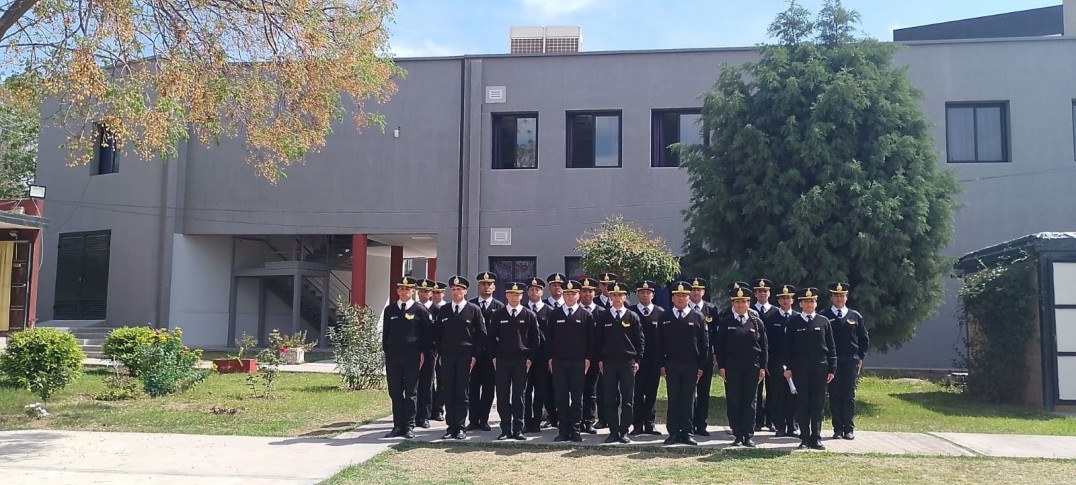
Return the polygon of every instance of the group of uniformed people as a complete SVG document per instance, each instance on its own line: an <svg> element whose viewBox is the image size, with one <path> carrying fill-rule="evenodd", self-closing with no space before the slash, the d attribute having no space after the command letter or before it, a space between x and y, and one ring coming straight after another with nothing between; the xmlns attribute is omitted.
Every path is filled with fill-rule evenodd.
<svg viewBox="0 0 1076 485"><path fill-rule="evenodd" d="M385 308L383 334L388 389L392 399L394 428L385 437L414 438L414 427L428 428L430 420L446 420L447 430L441 439L464 439L468 430L490 431L489 416L496 395L500 420L499 440L524 440L524 434L556 427L556 441L583 441L582 435L609 427L608 443L629 443L635 434L662 435L655 427L656 394L661 376L666 379L668 399L666 444L698 444L693 436L707 436L710 387L715 369L725 385L728 420L736 446L754 447L753 434L765 428L779 436L801 437L800 448L824 449L820 428L828 389L835 439L854 439L855 390L869 338L861 314L846 307L849 284L840 282L827 287L832 307L817 312L819 289L772 285L767 278L729 284L730 306L720 311L705 299L708 283L703 277L670 283L672 307L667 310L652 303L658 284L646 280L634 284L637 304L628 304L629 287L611 273L575 280L559 273L523 282L506 282L504 303L494 298L498 275L487 271L476 276L479 297L467 301L470 280L454 275L445 283L403 277L396 285L398 300ZM769 303L774 291L778 306Z"/></svg>

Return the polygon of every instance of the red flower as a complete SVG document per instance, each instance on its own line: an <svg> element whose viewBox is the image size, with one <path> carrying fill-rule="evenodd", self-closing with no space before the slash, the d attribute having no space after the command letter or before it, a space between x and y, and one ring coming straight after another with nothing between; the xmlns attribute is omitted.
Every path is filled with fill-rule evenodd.
<svg viewBox="0 0 1076 485"><path fill-rule="evenodd" d="M281 345L280 351L282 352L286 351L289 347L287 345L283 345L282 347Z"/></svg>
<svg viewBox="0 0 1076 485"><path fill-rule="evenodd" d="M288 339L288 335L287 334L283 334L282 337L286 339L287 337Z"/></svg>

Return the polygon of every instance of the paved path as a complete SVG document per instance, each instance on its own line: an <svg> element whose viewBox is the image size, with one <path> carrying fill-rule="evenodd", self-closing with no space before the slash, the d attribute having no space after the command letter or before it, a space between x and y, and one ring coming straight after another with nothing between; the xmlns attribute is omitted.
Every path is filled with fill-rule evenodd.
<svg viewBox="0 0 1076 485"><path fill-rule="evenodd" d="M391 427L391 419L383 419L345 433L333 439L255 437L41 430L0 431L0 481L5 485L27 484L40 485L115 483L175 484L202 483L273 485L280 484L314 484L330 477L343 468L369 459L403 440L381 438ZM957 433L906 433L857 431L855 441L823 439L830 452L911 455L1030 457L1076 459L1076 436L1043 436ZM552 442L556 432L550 429L528 437L526 441L494 441L499 432L497 421L493 421L493 431L469 433L466 443L540 444L569 447L575 444ZM630 445L603 445L607 429L596 435L584 435L582 446L627 447L662 446L663 436L640 436ZM701 449L721 450L731 448L727 428L711 427L711 437L698 437ZM761 449L793 450L798 444L797 438L777 438L767 431L754 436ZM416 440L438 442L445 429L444 422L434 422L430 429L416 429Z"/></svg>

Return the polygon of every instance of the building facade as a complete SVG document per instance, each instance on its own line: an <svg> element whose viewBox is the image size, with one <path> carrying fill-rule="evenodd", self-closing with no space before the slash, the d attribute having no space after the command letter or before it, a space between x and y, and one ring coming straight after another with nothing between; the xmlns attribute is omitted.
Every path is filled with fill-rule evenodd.
<svg viewBox="0 0 1076 485"><path fill-rule="evenodd" d="M641 224L678 249L682 242L684 210L691 196L686 175L662 145L696 138L700 93L712 87L722 63L738 64L758 57L752 48L477 56L397 60L408 73L394 98L377 110L385 116L387 130L367 129L358 134L348 122L334 130L325 148L291 169L276 187L255 176L236 141L207 148L194 139L180 147L178 158L166 163L112 157L82 167L67 168L59 132L42 132L37 183L49 186L50 226L45 233L38 314L42 320L105 318L112 323L181 326L192 346L227 347L240 333L263 334L270 328L308 329L315 335L331 323L336 295L379 308L389 300L391 278L409 270L415 276L471 275L488 268L506 276L574 272L576 238L614 213ZM933 129L942 169L953 170L965 187L955 219L955 239L945 252L954 256L1033 232L1071 230L1076 223L1076 193L1069 188L1076 179L1076 63L1066 61L1076 54L1076 38L1062 37L907 42L894 59L923 93L922 108ZM952 368L963 344L956 317L959 280L953 279L938 315L918 328L916 338L890 353L868 356L867 365L912 368ZM70 238L107 235L110 258L104 279L71 266L74 256L57 250ZM55 291L75 280L107 285L107 302L101 314L80 314Z"/></svg>

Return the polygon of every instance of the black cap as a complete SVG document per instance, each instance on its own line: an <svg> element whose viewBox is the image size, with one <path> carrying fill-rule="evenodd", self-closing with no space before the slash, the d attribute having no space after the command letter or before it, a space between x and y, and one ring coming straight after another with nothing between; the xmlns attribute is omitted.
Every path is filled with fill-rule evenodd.
<svg viewBox="0 0 1076 485"><path fill-rule="evenodd" d="M580 282L576 280L566 280L563 284L563 292L579 292L582 286Z"/></svg>
<svg viewBox="0 0 1076 485"><path fill-rule="evenodd" d="M417 280L417 289L422 290L426 290L428 291L433 289L437 285L434 281L425 278Z"/></svg>
<svg viewBox="0 0 1076 485"><path fill-rule="evenodd" d="M690 294L692 285L686 281L676 281L671 284L671 294Z"/></svg>
<svg viewBox="0 0 1076 485"><path fill-rule="evenodd" d="M537 277L533 277L529 280L528 285L530 287L534 287L545 288L546 282L542 279Z"/></svg>
<svg viewBox="0 0 1076 485"><path fill-rule="evenodd" d="M801 289L796 292L796 298L799 300L817 300L818 296L818 292L817 288L811 287L808 287Z"/></svg>
<svg viewBox="0 0 1076 485"><path fill-rule="evenodd" d="M469 281L465 278L461 276L457 275L449 278L449 284L452 286L457 286L461 287L465 289L469 288Z"/></svg>
<svg viewBox="0 0 1076 485"><path fill-rule="evenodd" d="M747 288L751 288L751 285L749 283L741 281L734 281L728 285L728 289Z"/></svg>
<svg viewBox="0 0 1076 485"><path fill-rule="evenodd" d="M691 285L693 289L706 289L708 285L708 281L704 278L696 277L691 279Z"/></svg>
<svg viewBox="0 0 1076 485"><path fill-rule="evenodd" d="M568 281L568 277L562 273L553 273L548 275L546 279L549 284L559 283L562 284Z"/></svg>
<svg viewBox="0 0 1076 485"><path fill-rule="evenodd" d="M609 293L620 293L627 294L629 290L628 285L623 283L618 282L614 282L607 287Z"/></svg>
<svg viewBox="0 0 1076 485"><path fill-rule="evenodd" d="M757 279L753 281L753 285L752 289L757 290L763 289L768 290L772 289L773 285L771 281L766 279Z"/></svg>
<svg viewBox="0 0 1076 485"><path fill-rule="evenodd" d="M618 275L611 273L605 272L607 273L602 273L598 275L599 283L606 284L610 284L616 282L618 279Z"/></svg>
<svg viewBox="0 0 1076 485"><path fill-rule="evenodd" d="M796 293L796 289L794 286L785 284L777 287L777 292L776 297L782 297L786 296L790 297L794 297Z"/></svg>
<svg viewBox="0 0 1076 485"><path fill-rule="evenodd" d="M526 290L527 286L526 284L519 282L511 282L506 285L505 292L508 293L522 293Z"/></svg>
<svg viewBox="0 0 1076 485"><path fill-rule="evenodd" d="M636 284L636 291L645 290L653 291L658 287L654 281L647 280L643 280Z"/></svg>
<svg viewBox="0 0 1076 485"><path fill-rule="evenodd" d="M442 282L434 282L434 286L431 291L438 292L444 292L447 288L447 284Z"/></svg>
<svg viewBox="0 0 1076 485"><path fill-rule="evenodd" d="M845 294L849 292L851 288L851 285L842 282L839 282L828 285L828 291L832 294Z"/></svg>
<svg viewBox="0 0 1076 485"><path fill-rule="evenodd" d="M746 288L739 288L735 289L731 289L727 292L732 300L750 300L753 296L753 290Z"/></svg>
<svg viewBox="0 0 1076 485"><path fill-rule="evenodd" d="M417 279L410 277L402 277L396 284L397 287L401 287L414 288L417 283Z"/></svg>
<svg viewBox="0 0 1076 485"><path fill-rule="evenodd" d="M497 282L497 276L495 273L487 271L479 274L475 278L477 282L481 283L486 282Z"/></svg>
<svg viewBox="0 0 1076 485"><path fill-rule="evenodd" d="M588 289L597 290L599 287L599 282L592 278L584 278L579 281L582 289Z"/></svg>

